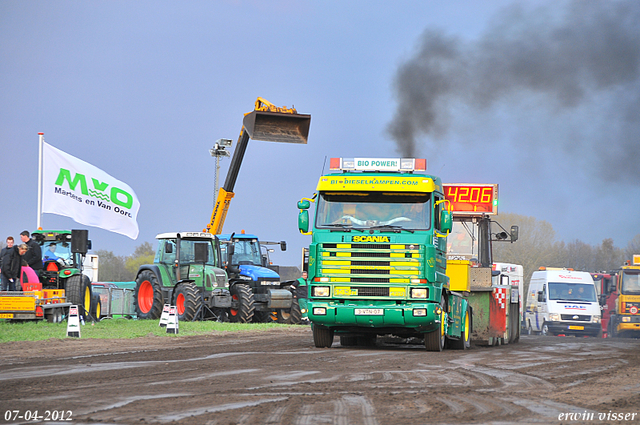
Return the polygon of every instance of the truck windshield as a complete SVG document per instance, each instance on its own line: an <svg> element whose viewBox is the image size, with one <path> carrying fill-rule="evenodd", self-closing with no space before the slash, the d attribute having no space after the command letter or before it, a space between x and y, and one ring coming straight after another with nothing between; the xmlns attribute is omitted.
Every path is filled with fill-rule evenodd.
<svg viewBox="0 0 640 425"><path fill-rule="evenodd" d="M549 290L549 300L568 301L573 301L596 302L595 286L588 284L553 282L549 282L548 288Z"/></svg>
<svg viewBox="0 0 640 425"><path fill-rule="evenodd" d="M631 294L640 295L640 272L632 271L624 271L622 275L622 286L621 291L623 295Z"/></svg>
<svg viewBox="0 0 640 425"><path fill-rule="evenodd" d="M429 230L431 221L431 197L429 193L343 192L325 192L320 194L318 202L316 220L316 228L357 228L364 229L380 227L397 228L411 230Z"/></svg>

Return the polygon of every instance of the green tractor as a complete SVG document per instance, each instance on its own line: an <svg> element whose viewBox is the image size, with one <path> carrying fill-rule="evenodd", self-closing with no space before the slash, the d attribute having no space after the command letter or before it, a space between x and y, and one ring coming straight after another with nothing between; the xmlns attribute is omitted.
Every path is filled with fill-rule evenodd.
<svg viewBox="0 0 640 425"><path fill-rule="evenodd" d="M222 265L219 241L215 235L203 232L180 232L176 233L164 233L156 236L159 242L153 264L143 265L138 270L134 295L134 302L138 319L159 319L165 304L177 306L178 319L182 321L205 320L226 320L233 303L233 298L230 292L227 274Z"/></svg>
<svg viewBox="0 0 640 425"><path fill-rule="evenodd" d="M91 242L88 238L88 230L36 230L30 235L41 247L43 263L43 268L40 274L40 280L44 289L64 289L67 302L78 305L82 316L95 321L99 320L101 312L101 302L98 294L93 294L90 278L82 273L84 256L91 247Z"/></svg>

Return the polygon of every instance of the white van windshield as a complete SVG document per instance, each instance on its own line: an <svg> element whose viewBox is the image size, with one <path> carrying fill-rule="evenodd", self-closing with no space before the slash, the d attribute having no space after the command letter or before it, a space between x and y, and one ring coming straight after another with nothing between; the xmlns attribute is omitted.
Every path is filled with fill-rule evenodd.
<svg viewBox="0 0 640 425"><path fill-rule="evenodd" d="M569 301L573 301L596 302L597 300L594 285L573 283L549 282L548 286L549 298L550 300Z"/></svg>

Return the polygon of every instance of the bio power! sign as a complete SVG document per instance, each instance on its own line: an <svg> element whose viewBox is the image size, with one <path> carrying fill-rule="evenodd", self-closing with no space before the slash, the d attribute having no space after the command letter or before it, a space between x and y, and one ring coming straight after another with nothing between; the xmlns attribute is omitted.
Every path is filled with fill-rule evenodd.
<svg viewBox="0 0 640 425"><path fill-rule="evenodd" d="M128 236L133 239L137 238L139 231L137 221L137 216L140 204L134 192L131 187L92 165L43 142L43 183L42 212L67 216L81 224L98 227Z"/></svg>

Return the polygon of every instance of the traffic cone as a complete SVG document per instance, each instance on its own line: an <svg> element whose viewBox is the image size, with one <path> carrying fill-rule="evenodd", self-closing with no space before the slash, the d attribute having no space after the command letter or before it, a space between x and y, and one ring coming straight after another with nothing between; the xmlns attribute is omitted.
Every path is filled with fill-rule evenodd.
<svg viewBox="0 0 640 425"><path fill-rule="evenodd" d="M69 309L68 321L67 330L67 337L75 337L80 338L81 336L80 322L79 318L78 305L72 305Z"/></svg>
<svg viewBox="0 0 640 425"><path fill-rule="evenodd" d="M169 313L170 305L168 304L164 304L163 311L160 319L159 326L162 327L166 327L168 322Z"/></svg>
<svg viewBox="0 0 640 425"><path fill-rule="evenodd" d="M170 306L168 320L166 328L166 332L169 333L178 334L179 332L179 322L178 318L177 309L175 306Z"/></svg>

